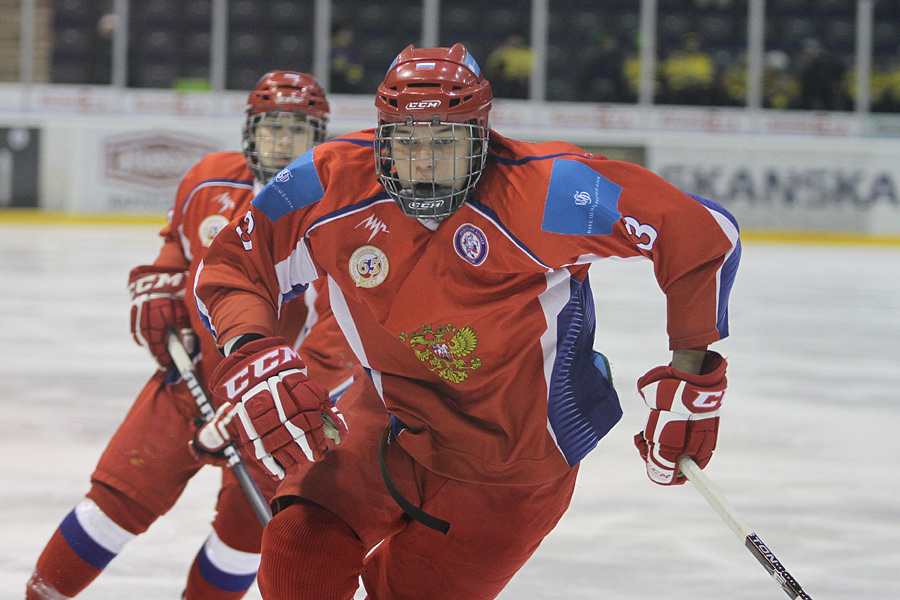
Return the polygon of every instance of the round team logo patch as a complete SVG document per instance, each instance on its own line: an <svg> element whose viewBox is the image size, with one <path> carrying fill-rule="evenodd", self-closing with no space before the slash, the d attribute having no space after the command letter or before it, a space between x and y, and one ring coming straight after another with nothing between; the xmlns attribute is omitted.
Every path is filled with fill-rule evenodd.
<svg viewBox="0 0 900 600"><path fill-rule="evenodd" d="M386 256L379 248L369 245L358 248L351 256L349 263L349 272L358 287L371 288L381 284L387 276L389 271L389 264Z"/></svg>
<svg viewBox="0 0 900 600"><path fill-rule="evenodd" d="M489 248L488 242L486 237L482 230L475 226L467 223L459 227L454 236L454 247L458 255L465 260L475 266L481 265L485 260L488 254Z"/></svg>
<svg viewBox="0 0 900 600"><path fill-rule="evenodd" d="M203 219L198 229L198 237L201 243L205 247L209 247L213 239L230 221L222 215L216 214Z"/></svg>

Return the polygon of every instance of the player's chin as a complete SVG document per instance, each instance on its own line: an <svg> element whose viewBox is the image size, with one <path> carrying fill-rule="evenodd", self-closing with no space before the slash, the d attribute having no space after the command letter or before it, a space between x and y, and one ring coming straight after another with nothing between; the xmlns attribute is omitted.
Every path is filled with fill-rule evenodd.
<svg viewBox="0 0 900 600"><path fill-rule="evenodd" d="M280 171L289 166L292 161L289 158L284 160L274 160L269 163L264 165L264 168L273 171Z"/></svg>

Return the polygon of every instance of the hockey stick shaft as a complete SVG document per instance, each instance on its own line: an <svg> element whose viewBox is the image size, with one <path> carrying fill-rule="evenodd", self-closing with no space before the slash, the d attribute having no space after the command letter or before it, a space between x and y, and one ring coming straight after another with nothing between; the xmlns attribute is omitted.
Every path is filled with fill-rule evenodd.
<svg viewBox="0 0 900 600"><path fill-rule="evenodd" d="M179 336L174 330L170 330L167 341L168 351L175 365L189 389L205 421L211 420L215 414L214 408L198 378L191 359ZM223 453L227 459L227 463L234 473L244 493L261 523L265 525L271 520L272 516L268 504L254 481L234 444L230 443L224 447Z"/></svg>
<svg viewBox="0 0 900 600"><path fill-rule="evenodd" d="M686 476L698 491L744 544L791 599L812 600L799 584L747 523L740 516L718 489L714 486L707 476L690 457L682 457L679 465L682 474Z"/></svg>

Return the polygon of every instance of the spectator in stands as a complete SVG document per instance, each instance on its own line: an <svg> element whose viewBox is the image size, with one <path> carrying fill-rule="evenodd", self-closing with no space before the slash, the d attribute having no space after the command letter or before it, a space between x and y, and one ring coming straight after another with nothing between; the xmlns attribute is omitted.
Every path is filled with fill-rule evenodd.
<svg viewBox="0 0 900 600"><path fill-rule="evenodd" d="M790 70L790 59L787 53L779 50L771 50L764 55L763 85L763 106L767 108L782 109L795 108L799 102L801 87L799 79Z"/></svg>
<svg viewBox="0 0 900 600"><path fill-rule="evenodd" d="M91 37L91 50L89 80L85 83L106 85L111 83L112 60L112 47L114 34L118 24L118 16L113 12L107 12L98 20L96 28Z"/></svg>
<svg viewBox="0 0 900 600"><path fill-rule="evenodd" d="M872 101L872 109L881 112L900 112L900 55L896 55L883 61L875 67L871 76L871 84L873 88Z"/></svg>
<svg viewBox="0 0 900 600"><path fill-rule="evenodd" d="M529 94L530 77L533 61L532 49L527 45L524 37L520 35L510 35L501 46L497 47L488 57L485 67L485 72L491 83L494 96L504 98L527 98Z"/></svg>
<svg viewBox="0 0 900 600"><path fill-rule="evenodd" d="M709 105L715 103L716 66L711 56L702 49L700 36L693 32L683 35L681 47L670 54L660 65L662 82L660 98L660 103L696 105Z"/></svg>
<svg viewBox="0 0 900 600"><path fill-rule="evenodd" d="M356 51L354 47L355 37L353 29L344 25L339 25L333 29L331 39L330 72L330 92L352 94L369 92L363 88L364 76L364 69L360 62Z"/></svg>
<svg viewBox="0 0 900 600"><path fill-rule="evenodd" d="M800 85L798 79L790 70L790 63L788 55L784 52L779 50L771 50L765 54L764 59L762 83L762 104L763 108L783 109L796 108L800 91ZM741 53L739 58L726 66L723 71L723 88L725 96L725 104L735 106L747 106L747 78L746 53Z"/></svg>
<svg viewBox="0 0 900 600"><path fill-rule="evenodd" d="M594 36L594 41L585 60L580 64L576 66L578 74L576 80L578 99L599 102L634 102L636 98L636 90L629 90L628 84L624 70L625 54L621 40L617 36L602 32L597 32Z"/></svg>
<svg viewBox="0 0 900 600"><path fill-rule="evenodd" d="M803 43L799 64L799 75L801 90L798 108L809 110L848 110L851 106L850 101L841 84L844 70L834 57L824 49L820 41L814 38L807 38Z"/></svg>
<svg viewBox="0 0 900 600"><path fill-rule="evenodd" d="M640 34L636 32L634 49L626 55L622 69L626 87L631 98L637 98L640 90L641 80L640 38ZM656 82L657 80L656 94L659 95L659 72L657 67Z"/></svg>
<svg viewBox="0 0 900 600"><path fill-rule="evenodd" d="M875 112L900 112L900 55L876 58L870 74L870 109ZM855 106L856 96L856 68L848 68L843 79L843 88Z"/></svg>

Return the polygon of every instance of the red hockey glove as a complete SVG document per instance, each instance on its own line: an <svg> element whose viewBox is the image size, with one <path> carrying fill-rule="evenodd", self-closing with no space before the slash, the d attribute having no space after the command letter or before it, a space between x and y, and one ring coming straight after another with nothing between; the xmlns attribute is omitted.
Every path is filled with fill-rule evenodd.
<svg viewBox="0 0 900 600"><path fill-rule="evenodd" d="M704 468L710 460L716 445L720 408L727 383L725 374L727 361L716 352L708 352L701 375L688 374L668 366L655 367L638 380L638 391L651 410L645 430L635 435L634 442L646 464L649 479L661 485L681 485L687 480L679 472L678 462L682 456L691 456L700 468Z"/></svg>
<svg viewBox="0 0 900 600"><path fill-rule="evenodd" d="M192 338L191 325L184 299L188 273L183 270L150 265L137 267L130 272L129 287L132 301L131 314L131 329L134 339L138 345L148 348L161 368L166 369L174 366L167 350L167 338L169 329L174 328L181 332L188 349L192 343L188 338Z"/></svg>
<svg viewBox="0 0 900 600"><path fill-rule="evenodd" d="M349 433L343 416L331 402L326 390L306 376L306 367L296 351L285 343L283 338L268 337L249 342L224 359L215 370L210 380L210 386L217 398L234 406L232 420L223 427L243 450L246 445L252 444L254 457L272 476L282 479L289 467L307 460L320 461L329 448L326 438L337 444ZM203 427L216 426L218 418Z"/></svg>
<svg viewBox="0 0 900 600"><path fill-rule="evenodd" d="M232 435L228 428L236 413L232 404L223 402L211 420L203 424L202 417L198 417L195 422L199 420L198 429L190 445L194 453L201 462L222 467L227 466L228 460L224 453L224 449L231 441Z"/></svg>

